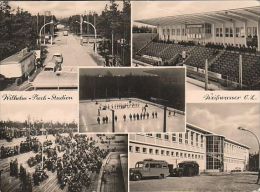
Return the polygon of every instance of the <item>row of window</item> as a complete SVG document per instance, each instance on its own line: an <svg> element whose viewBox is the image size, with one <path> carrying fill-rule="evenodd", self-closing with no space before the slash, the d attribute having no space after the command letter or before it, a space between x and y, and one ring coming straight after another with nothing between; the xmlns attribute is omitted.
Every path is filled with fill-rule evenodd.
<svg viewBox="0 0 260 192"><path fill-rule="evenodd" d="M199 134L192 131L188 131L187 129L186 133L177 133L179 134L173 133L172 136L171 141L174 143L184 144L184 143L188 145L189 144L193 146L195 146L203 148L204 146L204 136ZM157 134L154 136L158 139L163 139L164 137L164 140L169 141L169 139L170 139L168 134L164 134L164 136L161 134ZM153 134L147 134L147 136L152 137L153 137Z"/></svg>
<svg viewBox="0 0 260 192"><path fill-rule="evenodd" d="M226 27L225 30L225 37L233 37L234 35L236 36L234 37L239 37L244 38L245 36L245 31L244 27L236 27L235 29L235 35L234 32L232 27ZM257 36L257 28L255 27L247 27L247 37L252 37ZM223 37L223 29L221 28L216 28L216 37Z"/></svg>
<svg viewBox="0 0 260 192"><path fill-rule="evenodd" d="M224 145L224 149L225 153L229 153L240 154L238 153L242 154L247 152L247 151L246 149L242 147L231 143L225 142Z"/></svg>
<svg viewBox="0 0 260 192"><path fill-rule="evenodd" d="M244 163L245 160L241 160L229 158L224 158L224 162L233 163L240 164Z"/></svg>
<svg viewBox="0 0 260 192"><path fill-rule="evenodd" d="M203 159L203 155L190 153L183 152L170 150L158 149L143 147L136 146L134 147L130 145L129 146L129 152L141 153L145 154L156 155L167 156L183 158L196 159Z"/></svg>
<svg viewBox="0 0 260 192"><path fill-rule="evenodd" d="M163 29L163 35L167 35L180 36L181 34L181 30L182 30L182 36L186 36L188 34L188 37L198 37L198 34L200 38L202 33L203 34L204 29L200 28L195 28L198 30L192 29L194 30L189 29L184 30L186 29L183 28L184 29ZM223 37L223 35L226 37L239 37L244 38L245 36L245 31L244 27L236 27L233 31L233 27L225 27L224 30L226 31L223 31L223 28L216 28L216 37ZM247 37L252 37L257 36L257 27L247 27ZM211 34L211 29L210 27L206 27L205 29L205 33L210 34ZM186 31L187 30L187 33L186 35Z"/></svg>

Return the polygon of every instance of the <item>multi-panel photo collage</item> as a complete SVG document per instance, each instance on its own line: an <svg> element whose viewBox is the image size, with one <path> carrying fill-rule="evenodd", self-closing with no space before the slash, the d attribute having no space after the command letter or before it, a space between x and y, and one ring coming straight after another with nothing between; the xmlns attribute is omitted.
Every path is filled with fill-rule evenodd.
<svg viewBox="0 0 260 192"><path fill-rule="evenodd" d="M245 192L260 191L260 22L260 4L259 0L205 1L151 1L111 0L105 1L0 1L0 192L143 192L147 191L160 192L173 192L177 191L202 192L208 191L217 192Z"/></svg>

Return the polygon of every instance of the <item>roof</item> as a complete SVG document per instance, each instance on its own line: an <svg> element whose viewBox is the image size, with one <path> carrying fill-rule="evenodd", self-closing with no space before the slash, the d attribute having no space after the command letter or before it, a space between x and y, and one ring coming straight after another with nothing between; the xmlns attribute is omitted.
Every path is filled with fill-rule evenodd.
<svg viewBox="0 0 260 192"><path fill-rule="evenodd" d="M19 53L14 54L9 57L5 58L4 60L0 61L0 65L13 64L17 64L17 63L22 61L27 58L33 54L33 52L29 52L22 54L20 53L22 52L17 52Z"/></svg>
<svg viewBox="0 0 260 192"><path fill-rule="evenodd" d="M139 20L134 21L136 22L156 26L167 26L179 24L192 24L213 23L221 23L226 22L241 21L243 22L249 20L255 21L259 21L260 19L260 6L256 6L252 7L248 7L235 9L224 10L220 11L207 12L188 14L172 16L155 18Z"/></svg>

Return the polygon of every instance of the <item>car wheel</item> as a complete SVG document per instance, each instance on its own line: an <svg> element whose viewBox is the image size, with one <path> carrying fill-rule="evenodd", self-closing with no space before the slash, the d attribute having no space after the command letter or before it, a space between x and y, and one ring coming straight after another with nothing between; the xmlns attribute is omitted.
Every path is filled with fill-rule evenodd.
<svg viewBox="0 0 260 192"><path fill-rule="evenodd" d="M141 174L135 174L134 177L135 180L137 181L141 180L142 177Z"/></svg>

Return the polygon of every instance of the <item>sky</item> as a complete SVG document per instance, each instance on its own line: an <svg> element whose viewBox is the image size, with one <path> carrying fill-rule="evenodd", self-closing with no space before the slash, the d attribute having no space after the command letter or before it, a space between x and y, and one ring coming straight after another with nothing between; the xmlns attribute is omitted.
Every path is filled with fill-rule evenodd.
<svg viewBox="0 0 260 192"><path fill-rule="evenodd" d="M37 13L44 14L45 11L49 11L58 18L66 17L77 14L84 14L85 10L88 14L89 11L94 11L99 14L104 10L105 6L105 5L109 3L109 1L11 1L9 3L12 8L17 8L18 6L26 11L30 12L31 14L36 15ZM122 2L118 2L119 5L119 9L122 9Z"/></svg>
<svg viewBox="0 0 260 192"><path fill-rule="evenodd" d="M68 102L66 103L51 103L47 105L43 102L31 102L30 104L26 102L18 102L20 103L15 102L14 104L6 103L2 102L4 103L1 103L1 108L5 110L0 110L0 120L7 120L20 121L24 122L28 117L28 115L32 118L30 119L47 121L60 122L71 122L74 120L76 123L78 120L78 113L77 104Z"/></svg>
<svg viewBox="0 0 260 192"><path fill-rule="evenodd" d="M186 14L199 13L203 12L216 11L230 9L246 7L255 6L260 5L260 1L259 0L243 1L227 1L223 0L221 1L148 1L150 2L144 1L133 1L132 4L132 15L133 20L146 19L151 18L171 16Z"/></svg>
<svg viewBox="0 0 260 192"><path fill-rule="evenodd" d="M259 104L247 104L243 103L237 104L208 104L201 103L199 104L187 104L187 122L198 126L202 128L210 131L224 136L230 139L246 145L250 147L250 152L258 152L258 145L256 139L250 133L238 130L237 127L241 126L251 131L260 136L260 109Z"/></svg>

